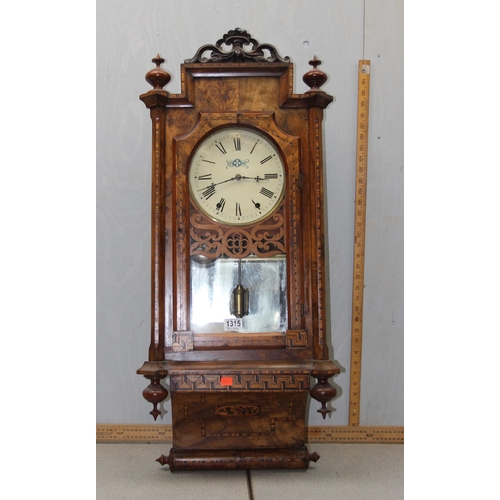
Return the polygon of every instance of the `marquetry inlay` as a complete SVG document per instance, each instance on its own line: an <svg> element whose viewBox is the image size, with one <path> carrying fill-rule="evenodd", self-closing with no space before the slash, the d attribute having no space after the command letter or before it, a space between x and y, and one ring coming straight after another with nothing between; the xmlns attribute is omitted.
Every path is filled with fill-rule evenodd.
<svg viewBox="0 0 500 500"><path fill-rule="evenodd" d="M221 375L215 374L182 374L170 376L170 385L172 391L264 391L264 392L290 390L296 391L309 390L310 386L310 378L308 374L239 374L232 376L232 385L226 385L221 382Z"/></svg>
<svg viewBox="0 0 500 500"><path fill-rule="evenodd" d="M172 350L175 352L185 352L192 351L194 346L193 333L191 332L176 332L172 334Z"/></svg>
<svg viewBox="0 0 500 500"><path fill-rule="evenodd" d="M249 416L254 416L258 415L260 411L260 407L256 405L216 405L215 410L216 415L228 417Z"/></svg>
<svg viewBox="0 0 500 500"><path fill-rule="evenodd" d="M304 348L308 346L308 339L307 332L303 330L290 330L286 332L286 347L290 349L293 348Z"/></svg>

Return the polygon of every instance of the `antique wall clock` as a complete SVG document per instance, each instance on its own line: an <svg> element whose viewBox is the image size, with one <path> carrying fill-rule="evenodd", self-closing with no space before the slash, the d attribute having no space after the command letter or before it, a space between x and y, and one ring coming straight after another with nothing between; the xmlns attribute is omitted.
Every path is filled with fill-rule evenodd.
<svg viewBox="0 0 500 500"><path fill-rule="evenodd" d="M222 469L305 468L320 457L305 447L307 395L320 402L323 419L330 411L325 404L336 396L336 390L327 380L340 370L329 358L325 312L325 261L324 250L322 129L323 111L334 98L319 89L327 76L316 67L322 62L313 58L311 70L302 77L311 90L303 94L293 94L293 64L270 44L260 44L247 32L236 27L213 45L202 46L192 58L181 65L181 94L171 94L164 89L171 77L161 66L164 61L158 54L145 78L154 88L140 97L150 111L152 122L152 271L151 340L149 358L137 372L151 381L142 394L153 406L151 413L155 419L160 413L158 406L169 394L160 381L169 375L172 410L173 445L168 455L157 459L163 465L168 464L171 470Z"/></svg>

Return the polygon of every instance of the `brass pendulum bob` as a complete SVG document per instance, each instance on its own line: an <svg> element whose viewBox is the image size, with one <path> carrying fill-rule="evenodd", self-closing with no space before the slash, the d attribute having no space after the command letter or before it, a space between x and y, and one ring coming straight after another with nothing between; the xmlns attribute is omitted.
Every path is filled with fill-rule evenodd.
<svg viewBox="0 0 500 500"><path fill-rule="evenodd" d="M230 309L231 314L239 318L249 314L249 293L248 289L245 289L241 283L241 268L242 264L240 259L238 262L238 285L234 289L232 293Z"/></svg>

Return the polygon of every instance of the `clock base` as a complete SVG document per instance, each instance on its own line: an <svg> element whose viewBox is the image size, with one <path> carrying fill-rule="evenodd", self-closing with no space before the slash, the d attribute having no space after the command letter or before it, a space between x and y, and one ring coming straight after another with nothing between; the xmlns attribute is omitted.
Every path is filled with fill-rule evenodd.
<svg viewBox="0 0 500 500"><path fill-rule="evenodd" d="M172 409L173 435L173 447L169 455L158 460L163 465L169 465L171 471L184 470L237 469L307 469L310 462L318 460L317 454L310 454L305 445L306 437L306 412L310 386L310 367L308 363L284 363L256 361L252 362L168 363Z"/></svg>
<svg viewBox="0 0 500 500"><path fill-rule="evenodd" d="M320 457L316 452L310 454L306 446L292 449L253 449L231 450L176 450L172 448L168 456L163 455L156 460L162 465L168 465L171 471L216 470L232 470L287 469L307 469L311 461L316 462Z"/></svg>

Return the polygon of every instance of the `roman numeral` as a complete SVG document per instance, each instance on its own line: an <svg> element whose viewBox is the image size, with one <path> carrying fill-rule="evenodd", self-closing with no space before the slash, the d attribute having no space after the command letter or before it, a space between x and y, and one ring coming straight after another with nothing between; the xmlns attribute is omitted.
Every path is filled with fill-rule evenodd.
<svg viewBox="0 0 500 500"><path fill-rule="evenodd" d="M263 187L260 191L261 194L269 198L272 198L274 195L275 194L271 191Z"/></svg>
<svg viewBox="0 0 500 500"><path fill-rule="evenodd" d="M206 162L211 164L215 164L215 162L204 159L201 160L204 162Z"/></svg>
<svg viewBox="0 0 500 500"><path fill-rule="evenodd" d="M222 154L226 154L227 153L223 145L221 144L223 143L219 143L215 142L216 147L219 149Z"/></svg>
<svg viewBox="0 0 500 500"><path fill-rule="evenodd" d="M254 145L250 152L250 154L252 154L255 148L258 143L258 140Z"/></svg>
<svg viewBox="0 0 500 500"><path fill-rule="evenodd" d="M209 199L214 193L215 195L215 186L211 185L208 188L202 192L202 195L206 198L204 199Z"/></svg>
<svg viewBox="0 0 500 500"><path fill-rule="evenodd" d="M200 180L207 181L212 179L212 173L208 173L210 174L206 174L198 176L198 180Z"/></svg>
<svg viewBox="0 0 500 500"><path fill-rule="evenodd" d="M217 202L216 208L221 212L223 212L225 206L226 200L223 198L222 197L218 204Z"/></svg>
<svg viewBox="0 0 500 500"><path fill-rule="evenodd" d="M241 207L239 203L236 203L236 216L241 216Z"/></svg>
<svg viewBox="0 0 500 500"><path fill-rule="evenodd" d="M241 151L241 141L239 137L235 137L237 138L233 138L235 151Z"/></svg>
<svg viewBox="0 0 500 500"><path fill-rule="evenodd" d="M271 155L266 158L260 161L261 164L263 164L272 159L273 158L271 157L275 155Z"/></svg>
<svg viewBox="0 0 500 500"><path fill-rule="evenodd" d="M276 173L272 173L270 174L265 174L265 179L276 179L278 178L278 174Z"/></svg>

